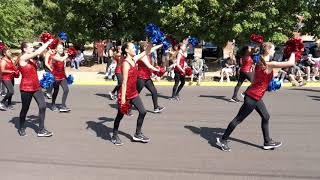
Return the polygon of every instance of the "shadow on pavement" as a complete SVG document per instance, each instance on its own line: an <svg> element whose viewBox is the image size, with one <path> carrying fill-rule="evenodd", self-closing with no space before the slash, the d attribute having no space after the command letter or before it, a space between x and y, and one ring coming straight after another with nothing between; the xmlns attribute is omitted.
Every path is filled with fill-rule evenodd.
<svg viewBox="0 0 320 180"><path fill-rule="evenodd" d="M314 96L308 95L308 97L314 98L311 100L320 101L320 96Z"/></svg>
<svg viewBox="0 0 320 180"><path fill-rule="evenodd" d="M225 130L226 129L218 128L200 127L200 128L192 126L187 125L183 127L189 130L195 134L199 135L203 138L207 140L210 145L219 149L220 149L220 147L216 145L216 138L222 136ZM242 140L230 137L229 140L230 140L244 144L261 149L261 146L255 144Z"/></svg>
<svg viewBox="0 0 320 180"><path fill-rule="evenodd" d="M86 129L90 129L94 131L96 134L96 136L102 138L102 139L110 141L111 139L111 135L113 131L113 128L107 126L102 123L109 122L111 122L115 120L112 118L101 117L97 119L101 120L99 122L93 121L88 121L86 122L87 126ZM118 134L124 136L132 141L132 136L129 134L125 133L121 131L119 131Z"/></svg>
<svg viewBox="0 0 320 180"><path fill-rule="evenodd" d="M106 98L109 98L109 96L110 95L106 94L97 93L94 95Z"/></svg>
<svg viewBox="0 0 320 180"><path fill-rule="evenodd" d="M158 93L158 97L160 98L167 99L171 98L171 96L162 95ZM150 93L146 94L146 96L153 96L151 95L153 94Z"/></svg>
<svg viewBox="0 0 320 180"><path fill-rule="evenodd" d="M230 102L228 98L225 97L227 96L221 96L207 95L201 95L198 97L212 98L213 98L225 101Z"/></svg>
<svg viewBox="0 0 320 180"><path fill-rule="evenodd" d="M288 90L302 91L315 92L320 92L320 90L311 89L307 88L292 88Z"/></svg>
<svg viewBox="0 0 320 180"><path fill-rule="evenodd" d="M36 124L40 123L39 122L38 116L30 115L31 116L27 116L25 123L25 128L29 128L33 129L36 133L38 132L39 128ZM13 117L9 122L15 125L15 127L18 131L19 128L19 125L20 117Z"/></svg>

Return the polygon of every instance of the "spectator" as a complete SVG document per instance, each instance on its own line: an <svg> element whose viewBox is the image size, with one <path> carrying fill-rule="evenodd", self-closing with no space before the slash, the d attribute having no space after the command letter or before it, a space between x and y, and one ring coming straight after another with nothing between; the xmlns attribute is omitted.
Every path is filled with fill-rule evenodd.
<svg viewBox="0 0 320 180"><path fill-rule="evenodd" d="M195 55L195 59L193 60L191 64L192 64L193 74L192 72L190 83L189 81L189 85L192 85L193 81L193 79L196 75L197 79L197 85L200 86L201 78L202 80L203 72L204 61L205 60L201 59L199 55Z"/></svg>
<svg viewBox="0 0 320 180"><path fill-rule="evenodd" d="M311 56L312 60L314 63L314 75L312 79L315 81L316 81L316 76L319 76L320 60L320 40L319 38L316 42L316 46L311 48L310 51Z"/></svg>
<svg viewBox="0 0 320 180"><path fill-rule="evenodd" d="M230 42L229 40L223 49L223 59L221 65L222 66L220 82L223 82L224 76L225 75L227 79L227 82L230 82L229 74L231 74L233 75L235 69L236 61L234 52L235 48L234 42Z"/></svg>
<svg viewBox="0 0 320 180"><path fill-rule="evenodd" d="M73 67L78 70L80 70L80 66L81 62L85 60L84 58L84 54L80 51L82 50L77 50L77 54L75 58L71 60L73 61L71 62Z"/></svg>
<svg viewBox="0 0 320 180"><path fill-rule="evenodd" d="M99 64L101 60L101 65L103 62L103 54L105 47L105 41L99 40L95 45L97 56L97 63Z"/></svg>

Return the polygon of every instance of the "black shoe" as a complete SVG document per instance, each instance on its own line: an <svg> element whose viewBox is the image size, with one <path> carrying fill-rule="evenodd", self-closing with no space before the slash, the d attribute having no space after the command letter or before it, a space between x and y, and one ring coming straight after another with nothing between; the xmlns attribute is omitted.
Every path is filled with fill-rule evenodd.
<svg viewBox="0 0 320 180"><path fill-rule="evenodd" d="M45 129L40 130L37 134L38 137L50 137L54 134L53 133L49 131L44 128Z"/></svg>
<svg viewBox="0 0 320 180"><path fill-rule="evenodd" d="M269 142L265 143L264 144L263 149L268 150L280 147L282 144L282 142L276 142L271 139Z"/></svg>
<svg viewBox="0 0 320 180"><path fill-rule="evenodd" d="M56 105L52 105L51 108L52 111L56 112L60 111L59 110Z"/></svg>
<svg viewBox="0 0 320 180"><path fill-rule="evenodd" d="M25 128L22 128L18 130L19 135L22 136L27 136L26 131L25 133Z"/></svg>
<svg viewBox="0 0 320 180"><path fill-rule="evenodd" d="M215 139L217 140L216 145L220 147L222 151L227 151L227 152L231 151L231 149L228 145L226 140L223 140L220 138Z"/></svg>
<svg viewBox="0 0 320 180"><path fill-rule="evenodd" d="M123 145L123 144L118 135L117 134L113 134L111 140L111 142L117 146L119 146Z"/></svg>
<svg viewBox="0 0 320 180"><path fill-rule="evenodd" d="M158 106L155 110L154 108L154 113L158 113L162 112L165 108L165 107Z"/></svg>
<svg viewBox="0 0 320 180"><path fill-rule="evenodd" d="M7 109L14 110L14 106L10 105L9 106L8 104Z"/></svg>
<svg viewBox="0 0 320 180"><path fill-rule="evenodd" d="M58 110L61 112L67 112L71 111L71 109L65 106L60 106L62 107Z"/></svg>
<svg viewBox="0 0 320 180"><path fill-rule="evenodd" d="M241 101L237 98L232 98L228 101L233 102L235 102L236 103Z"/></svg>
<svg viewBox="0 0 320 180"><path fill-rule="evenodd" d="M150 140L150 138L149 138L145 136L144 136L142 132L138 133L139 134L136 133L134 134L133 139L135 141L146 143L148 143Z"/></svg>

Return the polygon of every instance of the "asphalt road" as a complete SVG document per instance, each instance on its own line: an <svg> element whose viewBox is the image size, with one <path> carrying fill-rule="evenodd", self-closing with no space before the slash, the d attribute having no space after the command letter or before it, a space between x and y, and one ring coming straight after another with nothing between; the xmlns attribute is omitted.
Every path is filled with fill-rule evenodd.
<svg viewBox="0 0 320 180"><path fill-rule="evenodd" d="M166 107L165 111L160 114L149 112L146 116L143 129L144 134L151 138L151 142L146 144L131 142L131 137L135 131L137 111L133 111L134 117L125 116L120 125L120 137L125 144L120 147L114 146L110 141L109 133L112 132L113 120L116 115L116 103L107 98L107 94L113 86L71 86L68 103L73 112L67 113L58 113L47 110L46 119L46 127L55 133L51 138L36 138L37 105L33 100L28 116L27 131L27 137L19 137L16 127L21 106L20 94L17 90L14 99L16 103L15 110L0 113L0 180L15 179L55 179L79 180L124 179L162 179L265 179L320 179L320 145L318 139L320 132L319 110L320 106L320 89L314 88L283 88L279 92L266 94L264 100L271 116L270 123L270 132L273 139L282 141L284 146L272 151L265 151L260 148L263 142L260 126L260 117L255 111L233 132L230 144L232 152L223 152L215 146L215 139L223 133L227 125L239 110L241 103L231 103L227 101L233 92L233 87L187 87L183 89L181 95L182 101L170 101L166 99L171 94L171 86L158 86L159 104ZM147 110L153 110L151 97L148 91L143 89L141 96ZM57 102L61 102L61 91Z"/></svg>

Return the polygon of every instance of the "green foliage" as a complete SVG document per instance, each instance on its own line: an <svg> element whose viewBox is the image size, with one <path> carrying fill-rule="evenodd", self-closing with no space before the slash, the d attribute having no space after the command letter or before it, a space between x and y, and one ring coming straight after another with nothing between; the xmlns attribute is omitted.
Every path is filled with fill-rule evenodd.
<svg viewBox="0 0 320 180"><path fill-rule="evenodd" d="M303 31L313 35L320 35L320 0L67 0L0 0L0 39L9 45L17 45L20 40L36 40L40 33L47 31L55 35L62 31L67 33L71 42L91 42L95 40L109 38L127 40L141 40L145 39L144 32L144 28L147 23L154 23L159 25L164 32L171 34L179 40L189 35L197 37L201 39L214 42L221 45L227 41L234 39L240 44L247 43L250 35L253 33L264 35L267 41L272 41L278 43L283 43L291 36L297 21L296 14L304 15L306 19Z"/></svg>

